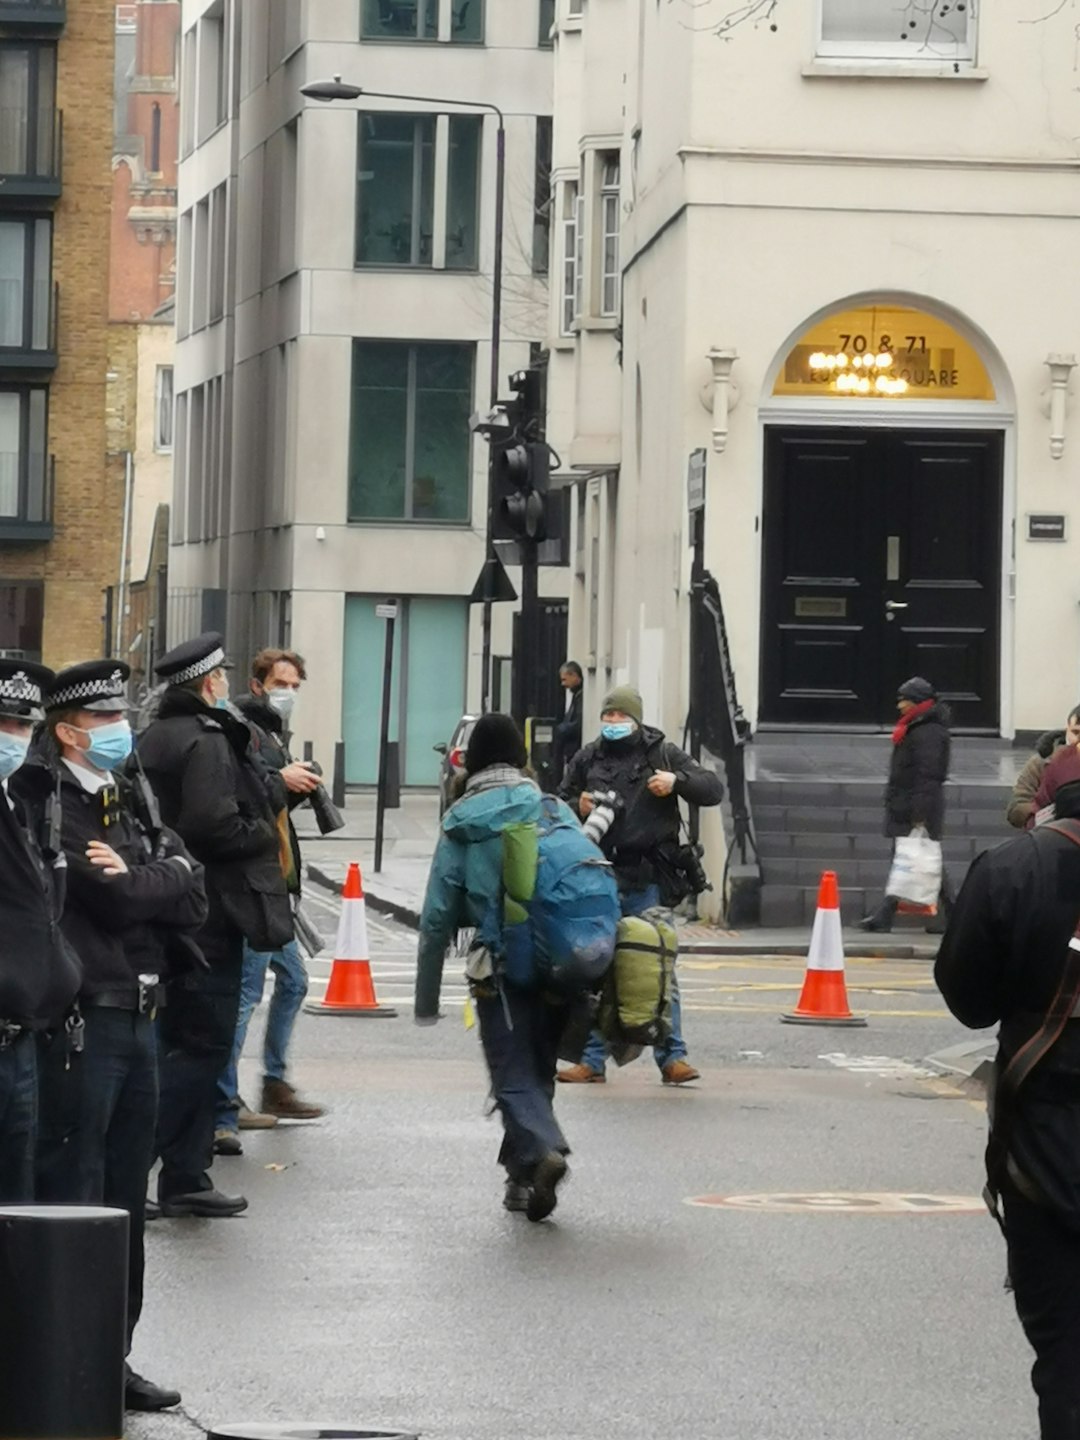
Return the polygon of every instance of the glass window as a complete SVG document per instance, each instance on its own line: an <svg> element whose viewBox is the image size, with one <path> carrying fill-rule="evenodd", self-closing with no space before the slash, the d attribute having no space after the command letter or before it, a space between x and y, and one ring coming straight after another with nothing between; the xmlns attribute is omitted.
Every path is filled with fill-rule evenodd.
<svg viewBox="0 0 1080 1440"><path fill-rule="evenodd" d="M46 425L47 397L44 388L35 387L31 389L0 391L0 517L36 520L44 518L46 486Z"/></svg>
<svg viewBox="0 0 1080 1440"><path fill-rule="evenodd" d="M362 19L362 34L364 38L379 38L395 40L438 39L438 0L363 0Z"/></svg>
<svg viewBox="0 0 1080 1440"><path fill-rule="evenodd" d="M536 143L534 185L534 212L532 266L534 274L548 275L550 262L551 194L551 177L553 124L551 116L538 116L536 122Z"/></svg>
<svg viewBox="0 0 1080 1440"><path fill-rule="evenodd" d="M976 20L972 0L945 5L938 0L914 4L898 4L896 0L822 0L822 23L820 53L824 55L847 55L874 58L970 60L974 58Z"/></svg>
<svg viewBox="0 0 1080 1440"><path fill-rule="evenodd" d="M409 520L465 523L468 519L470 507L470 435L467 421L472 408L474 351L472 345L355 341L354 346L349 508L350 520Z"/></svg>
<svg viewBox="0 0 1080 1440"><path fill-rule="evenodd" d="M24 221L0 223L0 348L18 348L22 343L25 331L26 273L26 251L27 227Z"/></svg>
<svg viewBox="0 0 1080 1440"><path fill-rule="evenodd" d="M574 181L562 185L561 238L561 252L562 274L560 331L563 335L573 335L578 302L578 244L577 233L578 211L578 186Z"/></svg>
<svg viewBox="0 0 1080 1440"><path fill-rule="evenodd" d="M51 176L54 170L54 145L56 70L56 52L54 47L41 45L14 45L0 42L0 173L17 176Z"/></svg>
<svg viewBox="0 0 1080 1440"><path fill-rule="evenodd" d="M451 20L450 40L456 42L482 43L484 34L484 19L483 0L449 0Z"/></svg>
<svg viewBox="0 0 1080 1440"><path fill-rule="evenodd" d="M20 219L0 222L0 348L45 349L49 342L50 296L51 222L47 217L34 220Z"/></svg>
<svg viewBox="0 0 1080 1440"><path fill-rule="evenodd" d="M602 259L600 309L601 316L609 317L618 315L621 283L619 253L620 229L620 201L619 197L620 175L619 156L609 154L602 161L600 204Z"/></svg>
<svg viewBox="0 0 1080 1440"><path fill-rule="evenodd" d="M0 392L0 517L18 516L19 509L22 409L19 393L14 392Z"/></svg>
<svg viewBox="0 0 1080 1440"><path fill-rule="evenodd" d="M0 583L0 651L7 653L20 652L24 658L40 662L42 644L44 584L40 581Z"/></svg>
<svg viewBox="0 0 1080 1440"><path fill-rule="evenodd" d="M574 229L576 245L574 267L573 317L576 322L582 315L584 307L585 243L585 203L583 187L577 186L575 190L575 206Z"/></svg>
<svg viewBox="0 0 1080 1440"><path fill-rule="evenodd" d="M553 45L553 29L555 21L556 0L539 0L539 24L538 43L542 46L547 47Z"/></svg>
<svg viewBox="0 0 1080 1440"><path fill-rule="evenodd" d="M174 421L173 386L174 372L172 366L157 366L155 389L155 428L154 449L160 452L170 452L173 447L173 425Z"/></svg>
<svg viewBox="0 0 1080 1440"><path fill-rule="evenodd" d="M448 269L475 269L477 264L477 245L480 145L482 122L481 116L451 116L449 120L449 159L447 195L447 217L445 263Z"/></svg>
<svg viewBox="0 0 1080 1440"><path fill-rule="evenodd" d="M435 116L363 113L359 118L359 163L357 193L357 264L431 266L432 259Z"/></svg>
<svg viewBox="0 0 1080 1440"><path fill-rule="evenodd" d="M567 0L567 14L572 17L582 15L584 7L584 0Z"/></svg>

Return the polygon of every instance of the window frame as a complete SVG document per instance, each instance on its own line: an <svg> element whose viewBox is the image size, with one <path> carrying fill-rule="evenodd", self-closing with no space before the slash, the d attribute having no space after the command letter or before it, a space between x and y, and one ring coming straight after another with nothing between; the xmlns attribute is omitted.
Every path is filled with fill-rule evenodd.
<svg viewBox="0 0 1080 1440"><path fill-rule="evenodd" d="M24 624L37 622L37 649L20 646L3 646L3 653L19 650L27 661L40 663L42 654L45 580L37 578L0 578L0 614L4 611L7 591L22 592L17 607L16 626L21 618ZM31 594L38 596L36 606L28 607L26 601ZM27 608L36 609L36 614L27 615ZM0 621L0 627L6 624L6 614Z"/></svg>
<svg viewBox="0 0 1080 1440"><path fill-rule="evenodd" d="M175 366L171 365L157 365L155 376L154 409L154 452L161 454L172 454L174 450L175 436ZM163 408L167 403L167 409Z"/></svg>
<svg viewBox="0 0 1080 1440"><path fill-rule="evenodd" d="M32 524L48 520L49 457L48 450L50 393L47 385L7 383L0 381L0 395L15 394L19 401L18 423L19 427L16 476L17 494L16 509L13 514L0 514L0 526L23 523ZM31 458L34 453L32 431L35 417L31 413L31 402L34 395L41 395L40 428L39 438L40 474L36 478L31 472ZM36 497L37 505L31 503Z"/></svg>
<svg viewBox="0 0 1080 1440"><path fill-rule="evenodd" d="M385 8L391 11L398 0L361 0L359 19L359 39L365 43L419 45L458 44L479 46L486 45L486 0L415 0L415 30L411 33L407 30L383 31L376 27L385 22L381 19L369 27L367 17L373 7L381 16ZM480 13L479 36L458 38L455 34L455 21L458 15L473 7ZM425 24L434 11L434 33L420 33L422 19ZM411 7L402 5L403 10Z"/></svg>
<svg viewBox="0 0 1080 1440"><path fill-rule="evenodd" d="M556 232L559 244L559 336L570 339L577 333L578 270L578 253L579 181L575 179L563 179L557 182L559 195L559 218Z"/></svg>
<svg viewBox="0 0 1080 1440"><path fill-rule="evenodd" d="M59 61L56 41L24 40L4 37L0 41L0 52L24 52L28 55L24 145L25 169L5 171L0 164L0 174L7 180L44 180L58 177L58 161L57 144L60 120L57 102ZM42 107L42 80L43 62L51 56L51 105Z"/></svg>
<svg viewBox="0 0 1080 1440"><path fill-rule="evenodd" d="M19 225L24 231L21 320L19 339L12 345L0 344L0 357L14 353L29 354L45 353L51 349L53 306L53 262L54 228L51 214L6 213L0 210L0 225ZM47 254L44 264L45 275L38 275L37 240L39 224L47 227ZM37 290L43 285L43 308L39 313Z"/></svg>
<svg viewBox="0 0 1080 1440"><path fill-rule="evenodd" d="M471 433L466 430L465 491L464 514L451 518L428 518L415 516L415 460L417 445L418 356L420 349L454 347L468 356L469 365L468 402L470 409L475 403L477 367L477 347L474 342L447 340L403 340L353 336L350 379L350 406L349 449L346 502L348 525L384 527L392 526L425 527L436 529L471 529L474 504L474 447ZM357 452L357 373L358 357L363 347L394 345L406 351L406 364L403 510L402 515L370 516L353 513L353 493L357 478L354 469L354 459Z"/></svg>
<svg viewBox="0 0 1080 1440"><path fill-rule="evenodd" d="M543 48L552 48L554 43L554 37L557 21L557 0L538 0L538 47Z"/></svg>
<svg viewBox="0 0 1080 1440"><path fill-rule="evenodd" d="M534 151L533 237L532 254L532 273L537 276L549 276L551 268L552 212L555 199L555 184L553 178L553 115L537 115L535 125Z"/></svg>
<svg viewBox="0 0 1080 1440"><path fill-rule="evenodd" d="M913 46L904 41L882 42L865 40L829 41L824 36L826 7L830 0L815 0L815 57L826 62L854 62L878 64L885 68L892 66L932 67L936 65L958 65L966 69L978 63L979 15L977 7L969 0L966 14L967 42L965 47L928 49L922 41Z"/></svg>
<svg viewBox="0 0 1080 1440"><path fill-rule="evenodd" d="M435 202L439 117L436 112L360 111L358 115L357 142L357 173L354 246L354 268L361 269L428 270L434 269L436 216L434 206ZM411 163L410 258L399 262L386 259L365 259L360 254L362 235L362 173L365 169L365 121L380 118L412 122ZM430 127L431 173L430 178L431 234L429 238L429 259L414 258L423 252L423 218L425 205L424 162L425 130Z"/></svg>
<svg viewBox="0 0 1080 1440"><path fill-rule="evenodd" d="M597 153L598 180L597 229L598 237L597 266L598 277L596 314L602 319L617 319L620 311L621 299L621 157L617 151ZM607 262L608 239L614 242L614 266L609 270Z"/></svg>

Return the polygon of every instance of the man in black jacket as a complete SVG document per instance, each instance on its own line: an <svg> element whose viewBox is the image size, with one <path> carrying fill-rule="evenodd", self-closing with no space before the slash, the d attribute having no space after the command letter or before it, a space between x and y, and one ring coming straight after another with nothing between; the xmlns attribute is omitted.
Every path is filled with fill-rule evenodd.
<svg viewBox="0 0 1080 1440"><path fill-rule="evenodd" d="M930 839L940 841L943 831L945 804L944 788L948 775L950 756L950 710L939 700L932 684L922 677L913 677L899 687L897 701L899 719L892 733L893 745L884 799L885 813L884 835L894 840L909 835L917 827L925 828ZM897 898L886 894L878 908L859 923L862 929L874 932L890 932L899 902ZM944 916L951 900L947 877L943 869L939 905ZM926 927L939 933L945 928L942 920Z"/></svg>
<svg viewBox="0 0 1080 1440"><path fill-rule="evenodd" d="M950 1010L965 1026L980 1029L999 1024L992 1135L987 1155L990 1189L1002 1195L1010 1274L1019 1317L1037 1357L1031 1377L1039 1402L1042 1440L1080 1440L1080 1124L1080 941L1074 939L1080 920L1080 781L1061 788L1055 799L1056 822L1010 840L977 857L956 900L935 967L935 978ZM1034 1065L1022 1082L1014 1085L1017 1061ZM1056 1019L1049 1027L1044 1024L1053 1007Z"/></svg>
<svg viewBox="0 0 1080 1440"><path fill-rule="evenodd" d="M561 668L559 674L560 684L569 697L565 712L554 728L552 752L552 784L557 788L563 780L567 766L582 746L583 724L582 710L583 698L583 673L577 662L568 660Z"/></svg>
<svg viewBox="0 0 1080 1440"><path fill-rule="evenodd" d="M258 949L277 950L294 936L275 813L285 805L284 785L271 797L266 778L252 759L249 727L228 709L228 675L221 635L209 632L170 651L155 669L168 684L155 719L139 739L138 754L160 802L164 822L177 831L194 857L205 866L210 915L196 938L210 969L191 972L172 984L159 1026L161 1091L157 1143L162 1162L157 1189L163 1215L227 1216L246 1209L246 1199L217 1192L208 1173L212 1161L218 1079L231 1054L238 1012L244 938Z"/></svg>
<svg viewBox="0 0 1080 1440"><path fill-rule="evenodd" d="M306 971L295 937L275 952L258 951L245 941L242 983L236 1036L230 1060L219 1080L219 1106L215 1132L216 1154L241 1155L240 1129L261 1128L267 1119L311 1120L323 1116L324 1108L301 1099L286 1078L286 1056L292 1032L309 984ZM253 658L249 695L237 700L237 708L252 728L256 761L286 786L289 812L311 795L321 782L316 769L294 760L288 748L289 722L306 673L303 657L296 652L268 647ZM251 1016L262 998L268 968L274 971L274 985L266 1023L263 1051L263 1082L258 1113L249 1112L238 1095L238 1068ZM298 839L290 817L286 816L291 862L286 879L290 895L299 898L301 883L301 859Z"/></svg>
<svg viewBox="0 0 1080 1440"><path fill-rule="evenodd" d="M80 983L80 966L61 934L58 923L63 901L63 859L60 845L53 783L46 774L29 775L16 796L10 783L24 767L34 723L43 719L43 691L52 681L54 672L35 663L0 658L0 1204L25 1204L33 1201L37 1111L36 1033L55 1030L66 1036L75 1030L65 1029Z"/></svg>
<svg viewBox="0 0 1080 1440"><path fill-rule="evenodd" d="M67 885L62 927L84 965L79 1004L84 1023L84 1044L80 1054L68 1055L63 1033L39 1040L40 1108L36 1198L45 1203L107 1205L127 1210L129 1216L128 1347L143 1303L145 1199L154 1153L158 1085L154 1017L161 999L168 930L196 930L208 914L202 873L175 834L163 829L155 834L140 816L132 788L116 775L132 750L126 686L130 671L125 663L106 659L74 665L58 673L45 698L46 730L26 770L36 765L59 779ZM154 1384L126 1367L126 1408L154 1412L180 1403L180 1393Z"/></svg>
<svg viewBox="0 0 1080 1440"><path fill-rule="evenodd" d="M615 793L615 815L599 844L613 864L624 915L635 915L660 904L672 904L689 892L677 862L680 823L679 798L699 807L720 804L724 791L719 778L665 739L662 731L643 725L643 703L640 693L628 685L611 690L602 704L600 739L586 746L573 758L558 794L586 818L594 811L596 794ZM683 1084L701 1077L689 1062L681 1030L681 1013L676 982L672 1007L672 1037L653 1052L664 1084ZM603 1083L607 1049L601 1035L593 1033L580 1063L559 1072L558 1080L573 1083Z"/></svg>

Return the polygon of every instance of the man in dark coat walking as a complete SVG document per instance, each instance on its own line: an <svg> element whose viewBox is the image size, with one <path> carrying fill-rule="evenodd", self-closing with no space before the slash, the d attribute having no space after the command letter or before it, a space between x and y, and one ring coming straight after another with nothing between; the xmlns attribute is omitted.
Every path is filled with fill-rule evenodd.
<svg viewBox="0 0 1080 1440"><path fill-rule="evenodd" d="M939 700L932 684L922 677L913 677L899 687L897 699L899 718L892 735L893 746L885 795L885 835L893 840L910 834L915 828L923 827L931 839L941 841L945 807L944 786L948 776L950 753L950 709ZM878 908L860 922L862 929L875 932L890 932L899 902L897 898L886 894ZM950 899L946 878L943 870L940 900L941 908L947 908ZM932 924L927 928L940 931L944 924Z"/></svg>
<svg viewBox="0 0 1080 1440"><path fill-rule="evenodd" d="M27 776L19 795L14 794L10 783L24 767L34 724L43 718L43 692L53 680L53 671L30 662L0 658L0 1204L27 1204L33 1201L37 1118L36 1034L57 1030L66 1043L65 1020L74 1019L73 1006L81 978L79 963L62 936L58 924L63 902L63 858L60 846L54 782L43 772Z"/></svg>
<svg viewBox="0 0 1080 1440"><path fill-rule="evenodd" d="M552 754L552 766L551 783L556 788L561 784L568 765L581 748L583 731L582 705L583 701L583 676L581 668L575 661L566 661L559 671L560 684L569 698L564 714L554 727Z"/></svg>
<svg viewBox="0 0 1080 1440"><path fill-rule="evenodd" d="M194 970L172 985L160 1022L159 1199L163 1215L228 1216L247 1208L246 1198L218 1193L210 1178L218 1079L232 1051L238 1014L244 938L256 949L275 951L294 937L275 813L285 807L285 786L272 798L266 777L251 756L251 731L228 708L228 675L221 635L209 632L170 651L157 666L157 675L168 683L155 720L139 739L138 754L160 801L163 821L177 831L195 858L205 866L210 916L196 938L209 970Z"/></svg>
<svg viewBox="0 0 1080 1440"><path fill-rule="evenodd" d="M1031 1380L1038 1397L1041 1440L1080 1440L1080 1089L1080 857L1080 780L1060 788L1054 801L1056 819L978 856L957 897L935 966L935 979L950 1010L964 1025L979 1030L999 1023L997 1066L989 1106L993 1124L987 1158L989 1197L1001 1197L1010 1276L1020 1322L1036 1354Z"/></svg>

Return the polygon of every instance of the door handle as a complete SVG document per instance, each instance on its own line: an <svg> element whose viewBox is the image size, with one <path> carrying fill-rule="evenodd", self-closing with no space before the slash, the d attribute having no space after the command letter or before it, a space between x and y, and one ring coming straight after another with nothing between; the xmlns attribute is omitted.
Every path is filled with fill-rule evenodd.
<svg viewBox="0 0 1080 1440"><path fill-rule="evenodd" d="M887 611L894 611L909 608L908 602L896 602L888 599L885 603L885 607Z"/></svg>

